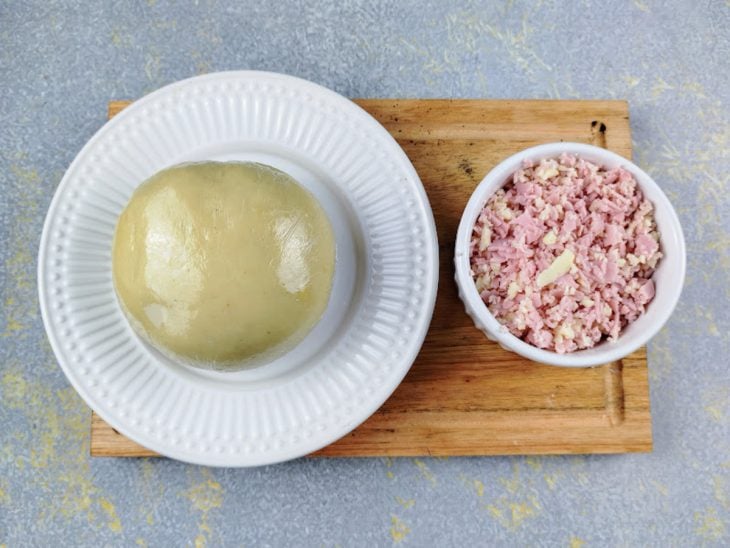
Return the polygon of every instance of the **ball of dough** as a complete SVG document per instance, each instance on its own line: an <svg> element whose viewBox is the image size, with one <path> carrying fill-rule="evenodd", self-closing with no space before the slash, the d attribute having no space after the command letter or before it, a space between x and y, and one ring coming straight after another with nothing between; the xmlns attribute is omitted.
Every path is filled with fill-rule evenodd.
<svg viewBox="0 0 730 548"><path fill-rule="evenodd" d="M335 264L335 246L332 228L326 215L314 196L284 172L258 163L205 163L179 165L158 173L138 187L118 220L113 243L112 260L114 285L125 312L135 330L161 350L194 365L221 368L244 364L255 357L277 357L301 341L319 320L328 304Z"/></svg>

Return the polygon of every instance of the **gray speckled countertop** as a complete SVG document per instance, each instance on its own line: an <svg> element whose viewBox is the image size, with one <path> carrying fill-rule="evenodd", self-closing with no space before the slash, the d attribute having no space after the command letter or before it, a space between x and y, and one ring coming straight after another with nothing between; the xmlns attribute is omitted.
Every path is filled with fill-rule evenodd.
<svg viewBox="0 0 730 548"><path fill-rule="evenodd" d="M3 306L0 332L0 545L304 545L308 546L433 545L730 545L730 115L730 5L726 0L605 2L601 0L485 3L392 1L257 2L94 2L38 0L0 2L0 280ZM652 454L599 457L302 460L256 470L208 469L161 459L89 459L89 410L70 387L54 359L42 327L36 295L36 256L43 218L53 192L74 155L104 122L108 99L135 98L175 80L210 71L247 68L279 71L310 79L351 97L621 98L629 99L636 161L657 179L680 213L688 245L688 277L681 302L670 322L649 346L655 449Z"/></svg>

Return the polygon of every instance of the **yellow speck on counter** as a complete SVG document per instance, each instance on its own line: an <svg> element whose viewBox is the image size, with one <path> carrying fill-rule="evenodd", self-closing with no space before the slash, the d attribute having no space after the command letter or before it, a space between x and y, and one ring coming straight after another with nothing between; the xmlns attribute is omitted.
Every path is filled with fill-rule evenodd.
<svg viewBox="0 0 730 548"><path fill-rule="evenodd" d="M524 521L538 514L542 508L540 503L529 487L529 482L522 481L518 462L512 465L512 476L508 478L499 478L499 482L508 493L484 506L491 516L507 530L514 531L518 529ZM531 461L530 466L535 466L535 462Z"/></svg>
<svg viewBox="0 0 730 548"><path fill-rule="evenodd" d="M36 183L40 182L41 178L36 169L26 169L18 165L14 164L10 166L10 170L13 176L20 181L27 183Z"/></svg>
<svg viewBox="0 0 730 548"><path fill-rule="evenodd" d="M714 507L710 507L703 512L699 511L695 512L694 517L697 526L695 531L697 535L708 541L715 541L719 540L725 535L726 529L725 523L718 516L716 509Z"/></svg>
<svg viewBox="0 0 730 548"><path fill-rule="evenodd" d="M436 476L433 474L425 463L419 459L414 459L415 464L419 470L422 477L428 481L433 485L436 485Z"/></svg>
<svg viewBox="0 0 730 548"><path fill-rule="evenodd" d="M396 516L392 514L391 519L390 535L394 543L398 543L402 542L405 538L411 531L409 527L400 519Z"/></svg>
<svg viewBox="0 0 730 548"><path fill-rule="evenodd" d="M725 492L725 478L721 476L717 475L713 477L713 488L715 500L722 505L723 508L730 510L730 502Z"/></svg>
<svg viewBox="0 0 730 548"><path fill-rule="evenodd" d="M415 504L415 499L405 499L401 497L397 496L395 497L397 502L405 509L409 509L412 508Z"/></svg>
<svg viewBox="0 0 730 548"><path fill-rule="evenodd" d="M387 468L391 468L393 464L393 459L390 457L385 457L384 461L386 465ZM395 477L394 473L391 470L387 470L386 473L387 478L393 480Z"/></svg>
<svg viewBox="0 0 730 548"><path fill-rule="evenodd" d="M730 388L721 385L714 386L703 393L702 397L703 407L713 421L722 424L726 423L728 406L730 401Z"/></svg>
<svg viewBox="0 0 730 548"><path fill-rule="evenodd" d="M95 528L106 525L114 532L121 532L122 526L114 508L101 489L94 484L89 464L89 433L88 410L72 387L56 389L32 377L23 375L27 368L21 363L10 361L5 364L5 371L0 379L0 391L6 408L20 410L28 422L37 426L28 434L18 432L15 439L28 449L19 454L3 448L5 460L18 470L26 470L29 466L35 469L27 476L30 488L44 492L53 492L54 496L45 498L39 508L38 521L44 523L85 519ZM5 485L0 484L5 491Z"/></svg>
<svg viewBox="0 0 730 548"><path fill-rule="evenodd" d="M706 99L707 97L704 86L698 82L686 82L681 85L681 90L682 92L696 97L700 99Z"/></svg>
<svg viewBox="0 0 730 548"><path fill-rule="evenodd" d="M122 30L114 29L111 34L111 44L119 48L128 48L132 46L134 39L133 35L127 32Z"/></svg>
<svg viewBox="0 0 730 548"><path fill-rule="evenodd" d="M581 548L585 545L585 541L577 537L573 536L570 540L569 544L570 548Z"/></svg>
<svg viewBox="0 0 730 548"><path fill-rule="evenodd" d="M10 296L5 299L5 315L7 319L5 326L5 330L2 335L4 337L12 337L19 331L25 330L25 325L20 322L17 318L19 314L22 314L22 310L18 310L18 302L14 297Z"/></svg>
<svg viewBox="0 0 730 548"><path fill-rule="evenodd" d="M165 487L157 476L155 467L150 459L143 459L141 465L142 474L138 481L138 487L136 487L141 494L143 503L138 508L139 515L143 517L148 525L154 525L156 510L165 498Z"/></svg>
<svg viewBox="0 0 730 548"><path fill-rule="evenodd" d="M531 506L526 503L511 503L509 506L511 515L512 525L516 528L527 518L535 515L535 508Z"/></svg>
<svg viewBox="0 0 730 548"><path fill-rule="evenodd" d="M666 82L663 78L659 77L656 81L656 83L652 86L651 93L653 99L658 99L664 92L675 89L673 88L675 87Z"/></svg>
<svg viewBox="0 0 730 548"><path fill-rule="evenodd" d="M522 500L511 500L506 497L501 497L496 503L486 505L485 507L492 517L508 530L513 531L517 530L526 519L536 516L541 509L541 505L535 496L531 495Z"/></svg>
<svg viewBox="0 0 730 548"><path fill-rule="evenodd" d="M0 484L0 504L5 505L9 505L11 501L10 496L7 491L7 483L3 480Z"/></svg>
<svg viewBox="0 0 730 548"><path fill-rule="evenodd" d="M665 485L655 481L651 481L651 482L659 493L666 497L669 493L668 487Z"/></svg>
<svg viewBox="0 0 730 548"><path fill-rule="evenodd" d="M13 336L13 334L26 328L25 326L15 319L11 317L6 323L5 330L2 335L4 337L8 337Z"/></svg>
<svg viewBox="0 0 730 548"><path fill-rule="evenodd" d="M219 482L215 481L211 472L206 469L202 469L203 479L184 492L183 496L191 502L193 509L200 513L200 518L198 524L198 534L194 540L196 548L206 546L211 530L208 522L211 511L221 507L223 502L223 492L222 487Z"/></svg>
<svg viewBox="0 0 730 548"><path fill-rule="evenodd" d="M27 386L25 379L19 373L12 371L6 371L2 378L1 387L2 385L3 403L9 408L16 409L21 407L26 394Z"/></svg>
<svg viewBox="0 0 730 548"><path fill-rule="evenodd" d="M117 514L115 506L107 499L102 497L98 500L100 505L104 511L108 516L110 520L107 526L114 532L119 534L122 530L122 525L120 520Z"/></svg>
<svg viewBox="0 0 730 548"><path fill-rule="evenodd" d="M489 513L496 519L500 521L502 521L504 518L502 511L500 509L493 505L487 505L486 507Z"/></svg>
<svg viewBox="0 0 730 548"><path fill-rule="evenodd" d="M459 474L459 479L469 491L474 491L479 498L483 498L485 493L485 485L481 480L477 479L472 479L463 474Z"/></svg>
<svg viewBox="0 0 730 548"><path fill-rule="evenodd" d="M623 77L623 80L628 87L631 88L635 87L640 83L641 79L635 76L628 75Z"/></svg>
<svg viewBox="0 0 730 548"><path fill-rule="evenodd" d="M513 472L511 478L499 478L499 481L510 493L515 494L520 488L522 483L520 477L519 465L516 463L514 463L512 468Z"/></svg>
<svg viewBox="0 0 730 548"><path fill-rule="evenodd" d="M33 262L33 257L25 247L27 245L26 238L21 232L22 227L14 227L12 231L13 246L18 250L5 262L7 285L7 289L10 294L5 296L5 326L2 333L3 338L14 337L26 328L28 323L38 314L32 300L14 297L20 295L31 288L32 283L29 274L30 266ZM23 220L17 220L22 226Z"/></svg>

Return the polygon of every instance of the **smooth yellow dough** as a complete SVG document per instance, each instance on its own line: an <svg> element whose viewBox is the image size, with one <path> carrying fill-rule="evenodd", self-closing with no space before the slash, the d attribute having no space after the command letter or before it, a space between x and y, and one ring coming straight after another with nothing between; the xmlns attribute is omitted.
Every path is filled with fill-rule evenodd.
<svg viewBox="0 0 730 548"><path fill-rule="evenodd" d="M276 357L300 342L322 316L329 299L335 263L335 247L333 231L326 214L313 196L287 174L263 164L209 162L171 167L153 176L137 189L119 218L113 242L112 263L115 289L134 328L165 353L178 356L195 365L222 367L244 363L255 357Z"/></svg>

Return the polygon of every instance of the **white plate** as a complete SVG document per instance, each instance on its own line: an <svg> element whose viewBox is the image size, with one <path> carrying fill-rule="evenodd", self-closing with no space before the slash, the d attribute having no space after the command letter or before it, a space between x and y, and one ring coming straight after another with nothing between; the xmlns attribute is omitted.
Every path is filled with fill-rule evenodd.
<svg viewBox="0 0 730 548"><path fill-rule="evenodd" d="M297 78L271 73L242 71L212 74L175 83L137 101L104 126L85 146L68 169L49 208L39 250L39 290L42 315L51 345L67 377L86 402L113 427L139 444L173 458L206 465L247 466L274 463L308 454L342 437L370 416L398 386L421 347L433 311L438 279L438 249L433 218L424 189L409 160L387 131L357 105L329 90ZM121 312L111 282L111 240L117 218L136 186L159 170L179 162L201 160L257 160L288 172L319 197L337 232L337 264L332 297L322 320L296 349L280 359L256 369L230 373L197 370L167 359L136 337Z"/></svg>

